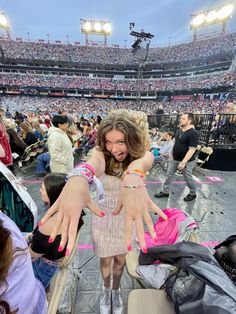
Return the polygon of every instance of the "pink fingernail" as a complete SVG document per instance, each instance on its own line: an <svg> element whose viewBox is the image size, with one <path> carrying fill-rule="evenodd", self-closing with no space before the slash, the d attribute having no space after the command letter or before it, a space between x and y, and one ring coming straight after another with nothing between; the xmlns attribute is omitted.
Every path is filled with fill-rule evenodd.
<svg viewBox="0 0 236 314"><path fill-rule="evenodd" d="M42 226L43 224L40 220L37 224L38 227Z"/></svg>
<svg viewBox="0 0 236 314"><path fill-rule="evenodd" d="M127 245L127 250L130 251L132 250L132 246L131 245Z"/></svg>
<svg viewBox="0 0 236 314"><path fill-rule="evenodd" d="M66 249L65 256L68 256L70 254L70 250L68 249Z"/></svg>
<svg viewBox="0 0 236 314"><path fill-rule="evenodd" d="M48 243L52 243L54 240L52 237L49 237Z"/></svg>
<svg viewBox="0 0 236 314"><path fill-rule="evenodd" d="M63 249L64 248L60 245L58 248L58 252L61 252Z"/></svg>
<svg viewBox="0 0 236 314"><path fill-rule="evenodd" d="M142 251L143 253L147 253L147 248L146 247L142 247Z"/></svg>
<svg viewBox="0 0 236 314"><path fill-rule="evenodd" d="M105 212L100 212L100 216L103 217L106 215Z"/></svg>

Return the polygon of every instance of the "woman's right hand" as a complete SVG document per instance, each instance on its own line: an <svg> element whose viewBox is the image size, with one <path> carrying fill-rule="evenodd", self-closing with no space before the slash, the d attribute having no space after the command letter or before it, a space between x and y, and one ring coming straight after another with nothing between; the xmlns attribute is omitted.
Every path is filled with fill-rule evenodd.
<svg viewBox="0 0 236 314"><path fill-rule="evenodd" d="M47 212L39 224L45 223L50 216L57 212L57 221L50 236L50 240L54 240L57 234L60 227L62 234L60 245L60 249L64 249L64 248L68 240L66 255L70 253L75 243L77 234L79 220L83 208L89 208L94 214L103 218L104 214L99 209L96 203L92 201L89 192L89 186L87 180L82 177L76 176L69 179L59 197L53 205Z"/></svg>

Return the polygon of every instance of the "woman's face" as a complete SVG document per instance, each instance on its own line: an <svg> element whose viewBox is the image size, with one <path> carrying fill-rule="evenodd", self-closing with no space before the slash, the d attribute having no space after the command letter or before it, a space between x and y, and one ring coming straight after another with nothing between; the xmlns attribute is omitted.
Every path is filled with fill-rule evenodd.
<svg viewBox="0 0 236 314"><path fill-rule="evenodd" d="M49 203L49 199L46 191L44 183L42 183L40 190L42 200L44 201L42 202Z"/></svg>
<svg viewBox="0 0 236 314"><path fill-rule="evenodd" d="M125 160L125 159L128 155L128 151L125 142L124 134L121 132L117 130L114 129L110 131L105 135L105 140L106 148L115 158L116 160L121 162Z"/></svg>

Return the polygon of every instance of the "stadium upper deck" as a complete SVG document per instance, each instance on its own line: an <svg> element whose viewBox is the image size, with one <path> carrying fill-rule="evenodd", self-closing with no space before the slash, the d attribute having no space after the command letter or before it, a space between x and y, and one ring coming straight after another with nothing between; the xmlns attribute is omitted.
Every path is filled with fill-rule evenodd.
<svg viewBox="0 0 236 314"><path fill-rule="evenodd" d="M89 64L112 65L113 67L117 65L126 65L131 66L136 65L140 62L138 56L133 54L131 49L118 48L102 47L81 46L68 44L60 44L44 43L28 42L10 41L6 40L2 42L2 46L6 61L7 60L13 60L17 62L23 61L52 61L56 63L64 62L81 64ZM152 67L155 65L161 65L194 61L193 64L205 64L228 60L233 56L236 50L236 33L231 33L224 36L185 44L160 48L150 48L147 63Z"/></svg>

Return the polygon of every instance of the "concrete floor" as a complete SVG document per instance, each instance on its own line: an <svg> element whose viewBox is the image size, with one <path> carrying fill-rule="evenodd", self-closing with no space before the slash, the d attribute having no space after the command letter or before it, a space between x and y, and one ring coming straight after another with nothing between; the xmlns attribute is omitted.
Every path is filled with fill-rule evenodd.
<svg viewBox="0 0 236 314"><path fill-rule="evenodd" d="M161 188L161 183L165 178L165 172L161 170L153 176L152 171L147 179L149 193L160 208L173 207L182 209L192 215L199 224L199 235L201 241L222 241L228 236L236 233L236 195L235 190L236 172L209 171L204 169L195 176L196 183L198 187L198 195L197 199L191 202L184 202L183 197L188 194L188 190L184 182L182 176L176 176L172 185L170 196L168 199L156 199L152 196ZM71 266L71 271L66 286L64 295L58 313L99 313L99 300L102 288L102 279L100 273L98 258L93 254L90 227L90 214L87 209L87 214L84 218L85 223L80 238L80 247ZM40 199L39 189L42 179L36 177L34 173L35 166L34 162L29 165L15 171L16 175L22 177L29 193L35 201L40 211L43 205ZM130 291L134 288L139 288L139 285L132 279L129 276L125 270L122 280L121 286L124 303L127 307L127 298Z"/></svg>

